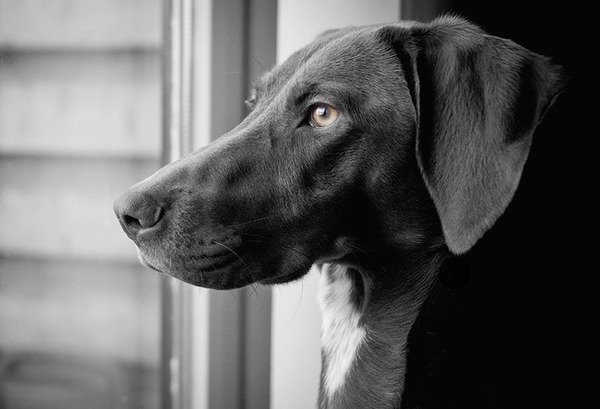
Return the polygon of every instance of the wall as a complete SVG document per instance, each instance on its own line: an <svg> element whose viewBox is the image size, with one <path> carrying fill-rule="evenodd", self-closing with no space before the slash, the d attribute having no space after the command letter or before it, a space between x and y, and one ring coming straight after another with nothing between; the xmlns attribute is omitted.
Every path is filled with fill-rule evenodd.
<svg viewBox="0 0 600 409"><path fill-rule="evenodd" d="M271 409L304 409L317 406L320 365L320 314L316 299L318 275L312 272L300 282L273 288L272 328ZM398 20L400 8L400 0L333 0L325 2L317 0L302 1L278 0L278 26L277 59L280 63L296 50L309 43L313 38L324 30L352 25L392 22Z"/></svg>

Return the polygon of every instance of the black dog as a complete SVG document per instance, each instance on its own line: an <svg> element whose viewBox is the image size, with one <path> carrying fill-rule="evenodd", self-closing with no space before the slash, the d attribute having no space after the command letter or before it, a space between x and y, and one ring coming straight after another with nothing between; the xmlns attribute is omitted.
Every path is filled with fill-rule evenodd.
<svg viewBox="0 0 600 409"><path fill-rule="evenodd" d="M510 41L485 34L475 26L461 19L445 17L428 24L408 23L343 29L327 32L261 78L249 102L253 110L239 126L210 145L164 168L126 192L115 204L115 210L126 233L138 246L142 263L193 285L221 289L241 287L251 283L276 284L299 279L314 265L321 270L323 322L321 408L400 408L404 392L408 335L445 262L454 254L466 253L505 210L517 187L536 127L564 85L562 70L544 57L531 52Z"/></svg>

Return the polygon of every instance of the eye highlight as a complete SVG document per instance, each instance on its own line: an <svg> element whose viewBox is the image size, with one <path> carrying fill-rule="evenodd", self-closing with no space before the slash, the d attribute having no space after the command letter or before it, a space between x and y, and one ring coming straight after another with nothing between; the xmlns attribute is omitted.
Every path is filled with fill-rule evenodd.
<svg viewBox="0 0 600 409"><path fill-rule="evenodd" d="M327 127L331 125L338 119L339 115L339 111L334 107L328 104L324 103L318 103L313 105L310 112L309 123L312 126L316 128L322 128Z"/></svg>

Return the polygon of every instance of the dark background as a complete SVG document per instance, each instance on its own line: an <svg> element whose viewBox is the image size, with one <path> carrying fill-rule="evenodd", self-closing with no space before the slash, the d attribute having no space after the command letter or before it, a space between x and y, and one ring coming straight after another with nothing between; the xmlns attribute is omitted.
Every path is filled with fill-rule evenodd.
<svg viewBox="0 0 600 409"><path fill-rule="evenodd" d="M586 67L593 67L597 46L591 47L591 25L584 22L589 11L569 2L486 1L464 0L433 1L405 0L402 4L402 18L426 21L442 13L450 12L467 18L491 34L511 39L534 52L548 56L565 67L570 78L570 85L549 111L535 134L531 151L516 195L505 213L485 236L462 260L462 268L470 274L467 283L456 291L457 298L449 305L437 306L444 312L432 332L444 335L443 341L427 339L438 347L439 356L407 380L407 386L414 386L415 376L429 379L427 386L407 391L414 401L429 401L432 407L575 407L584 400L590 385L585 379L597 378L595 351L590 348L598 319L592 308L595 300L595 246L597 242L595 193L597 189L594 147L598 132L592 125L597 114L591 110L596 104L596 80L586 74Z"/></svg>

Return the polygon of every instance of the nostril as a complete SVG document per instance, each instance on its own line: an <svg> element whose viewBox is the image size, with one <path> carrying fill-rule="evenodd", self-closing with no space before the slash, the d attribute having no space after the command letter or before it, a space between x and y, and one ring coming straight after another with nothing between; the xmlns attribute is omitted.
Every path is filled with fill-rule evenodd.
<svg viewBox="0 0 600 409"><path fill-rule="evenodd" d="M137 229L141 229L142 227L140 221L136 218L128 215L124 215L123 217L123 221L126 226L131 227Z"/></svg>
<svg viewBox="0 0 600 409"><path fill-rule="evenodd" d="M163 208L148 194L136 192L127 192L115 201L114 206L114 210L123 228L128 235L133 238L138 234L140 230L146 229L154 226L159 222L163 215Z"/></svg>
<svg viewBox="0 0 600 409"><path fill-rule="evenodd" d="M123 214L123 220L126 225L137 229L150 228L157 224L160 219L162 215L162 208L158 207L152 208L148 206L144 206L143 208L138 209L135 215Z"/></svg>

